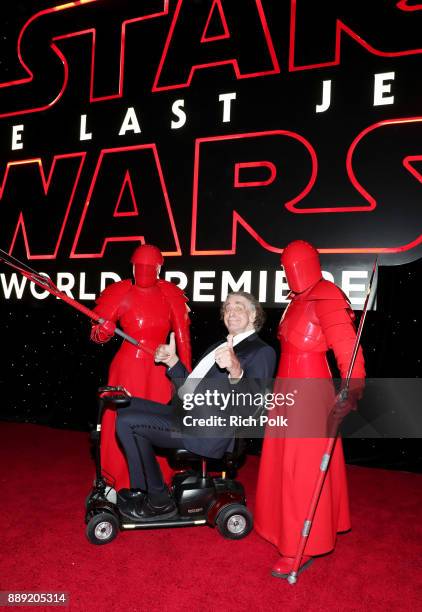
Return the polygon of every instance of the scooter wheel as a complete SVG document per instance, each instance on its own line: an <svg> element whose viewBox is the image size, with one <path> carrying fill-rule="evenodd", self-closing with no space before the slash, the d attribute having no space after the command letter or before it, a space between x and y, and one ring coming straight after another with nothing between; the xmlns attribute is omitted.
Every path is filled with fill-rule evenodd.
<svg viewBox="0 0 422 612"><path fill-rule="evenodd" d="M253 519L251 514L247 508L240 504L231 504L223 508L218 515L216 521L216 525L218 530L223 537L230 539L241 539L247 536L253 528Z"/></svg>
<svg viewBox="0 0 422 612"><path fill-rule="evenodd" d="M113 514L106 512L102 512L102 513L94 515L89 521L86 528L86 534L88 539L92 544L99 545L103 545L112 541L117 536L119 529L118 519Z"/></svg>

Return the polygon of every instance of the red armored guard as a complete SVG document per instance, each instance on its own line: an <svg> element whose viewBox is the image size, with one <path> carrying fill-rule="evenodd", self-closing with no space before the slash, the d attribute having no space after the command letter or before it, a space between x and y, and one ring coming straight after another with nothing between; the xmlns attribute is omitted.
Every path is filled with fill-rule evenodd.
<svg viewBox="0 0 422 612"><path fill-rule="evenodd" d="M291 292L291 301L279 325L278 336L281 346L281 357L274 391L296 388L298 394L296 404L291 410L293 430L282 433L267 430L262 453L258 483L255 522L258 533L277 546L281 555L273 571L273 575L286 578L292 568L306 514L312 495L326 443L327 419L336 398L326 355L328 349L333 351L341 377L345 379L356 339L354 315L347 297L334 283L323 279L317 250L305 241L294 241L285 248L281 260ZM336 533L350 529L350 521L346 475L341 440L338 440L333 455L306 547L301 567L309 563L312 557L332 551L335 545ZM362 351L359 349L353 370L348 403L353 407L362 392L365 373Z"/></svg>
<svg viewBox="0 0 422 612"><path fill-rule="evenodd" d="M157 346L166 342L170 330L175 332L178 353L181 360L190 371L191 365L191 354L187 300L182 291L173 283L157 278L163 262L163 256L157 247L150 245L142 245L134 251L131 261L133 263L135 283L130 280L124 280L108 286L97 299L95 311L107 322L92 326L91 339L102 344L111 338L117 321L125 333L142 343L147 350L135 346L124 340L110 366L108 385L123 385L132 395L163 403L167 403L171 398L171 384L166 375L166 368L154 362L154 352ZM130 486L126 459L119 446L115 434L115 411L107 410L104 415L102 425L101 459L104 472L115 480L116 490ZM171 472L165 460L161 459L161 468L166 478Z"/></svg>

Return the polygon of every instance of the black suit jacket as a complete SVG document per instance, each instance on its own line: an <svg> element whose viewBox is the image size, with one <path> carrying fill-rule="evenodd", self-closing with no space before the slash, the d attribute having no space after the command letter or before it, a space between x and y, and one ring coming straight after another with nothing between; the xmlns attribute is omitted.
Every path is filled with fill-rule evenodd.
<svg viewBox="0 0 422 612"><path fill-rule="evenodd" d="M257 333L253 333L238 344L233 349L243 369L243 376L237 384L230 384L227 371L218 367L215 363L197 386L194 392L194 396L215 391L232 396L239 394L251 394L255 396L264 393L274 373L276 362L276 355L274 349L264 342ZM236 406L231 402L224 411L220 406L202 406L195 404L193 411L186 411L182 408L179 414L183 424L183 418L188 415L194 418L208 418L213 415L225 419L225 424L211 426L191 426L182 428L184 447L197 454L213 458L220 458L227 450L231 450L236 427L230 425L230 415L237 414L247 415L256 412L257 408L256 404ZM183 364L179 361L176 365L168 369L167 373L178 391L184 383L189 373ZM211 346L204 354L201 359L222 344L222 340Z"/></svg>

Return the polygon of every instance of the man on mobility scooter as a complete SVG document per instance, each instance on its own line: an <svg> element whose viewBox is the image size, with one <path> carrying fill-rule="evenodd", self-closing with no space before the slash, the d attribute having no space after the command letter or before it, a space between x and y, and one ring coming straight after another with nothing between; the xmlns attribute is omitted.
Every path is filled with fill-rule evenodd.
<svg viewBox="0 0 422 612"><path fill-rule="evenodd" d="M276 360L275 351L258 337L264 318L262 307L252 295L243 292L229 294L222 307L222 317L228 332L227 342L212 344L190 375L177 356L173 334L168 344L159 345L156 350L155 361L167 365L167 374L174 384L182 401L189 397L189 407L182 411L182 415L190 415L189 426L183 427L182 422L186 421L172 405L166 405L136 397L130 398L130 406L118 409L116 432L128 460L131 489L121 489L117 495L117 505L122 527L147 526L155 527L176 525L182 499L175 499L165 484L154 451L154 447L184 449L201 457L220 458L233 449L236 427L231 425L229 415L232 406L223 408L219 401L220 394L233 398L238 393L245 397L251 397L265 393L268 382L273 376ZM240 407L243 414L251 415L257 411L256 403ZM209 508L218 496L218 487L211 486L210 501ZM214 406L204 401L204 397L213 398ZM209 424L210 417L216 414L220 414ZM88 529L88 538L96 543L103 543L90 537ZM184 511L196 512L195 506ZM204 470L201 478L206 481Z"/></svg>

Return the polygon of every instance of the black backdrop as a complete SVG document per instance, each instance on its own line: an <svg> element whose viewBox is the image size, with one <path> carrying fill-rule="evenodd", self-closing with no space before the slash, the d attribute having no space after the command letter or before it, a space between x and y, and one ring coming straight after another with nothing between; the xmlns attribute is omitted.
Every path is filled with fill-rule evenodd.
<svg viewBox="0 0 422 612"><path fill-rule="evenodd" d="M266 339L276 347L275 332L284 298L274 296L278 253L291 238L306 238L322 249L323 266L341 285L345 270L367 274L375 253L381 253L377 310L369 314L363 342L370 377L419 377L421 370L420 346L422 331L417 293L420 275L421 197L420 59L422 12L412 1L398 3L387 0L318 3L262 0L202 0L133 2L98 0L50 12L59 2L37 2L38 18L32 1L2 5L0 116L1 154L0 246L56 279L59 272L71 274L75 281L74 296L83 300L85 293L99 293L101 272L112 271L125 278L131 273L127 262L136 240L145 239L169 253L164 269L185 273L192 310L192 339L195 356L222 330L216 319L224 269L238 280L244 271L251 271L251 289L257 293L260 270L268 272ZM2 387L1 418L86 429L95 415L95 388L106 380L106 371L118 341L101 348L89 342L89 321L54 298L36 299L25 286L21 297L10 287L11 273L1 267ZM416 441L398 440L346 441L349 460L419 470L422 457ZM393 104L374 105L374 74L384 74L384 98L394 95ZM179 129L171 129L173 102L183 98L186 123ZM326 112L316 113L324 80L331 80L332 102ZM202 270L214 273L213 286L199 294L193 276ZM235 92L229 121L224 122L220 94ZM188 86L190 66L231 60L239 62L195 70ZM126 20L124 60L120 93L121 29ZM80 140L80 115L85 115L90 140ZM93 80L90 71L93 29L96 35ZM232 244L232 214L239 220L236 243ZM120 136L129 108L132 129ZM258 182L262 185L235 187L237 163L239 182ZM358 308L364 291L351 292ZM336 54L336 23L341 33ZM209 42L199 43L204 31ZM10 145L15 128L15 149Z"/></svg>

